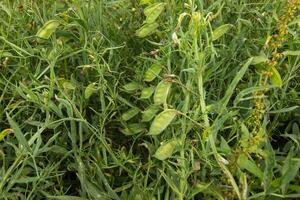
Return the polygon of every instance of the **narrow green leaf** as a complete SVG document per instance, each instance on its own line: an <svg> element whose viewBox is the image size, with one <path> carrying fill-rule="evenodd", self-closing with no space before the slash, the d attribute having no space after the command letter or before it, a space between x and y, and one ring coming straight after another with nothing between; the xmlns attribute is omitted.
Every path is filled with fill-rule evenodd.
<svg viewBox="0 0 300 200"><path fill-rule="evenodd" d="M21 130L19 127L19 125L11 118L10 117L8 114L6 114L8 121L11 127L12 128L17 139L20 144L21 145L26 148L30 153L31 151L31 150L26 139Z"/></svg>
<svg viewBox="0 0 300 200"><path fill-rule="evenodd" d="M88 199L80 197L74 196L67 196L63 195L65 196L47 196L47 199L54 200L86 200Z"/></svg>
<svg viewBox="0 0 300 200"><path fill-rule="evenodd" d="M299 56L300 54L300 50L294 51L288 50L281 53L285 56Z"/></svg>
<svg viewBox="0 0 300 200"><path fill-rule="evenodd" d="M158 169L161 174L167 183L170 188L172 188L173 191L178 194L181 194L180 191L173 180L162 171L163 170Z"/></svg>
<svg viewBox="0 0 300 200"><path fill-rule="evenodd" d="M0 134L0 141L4 139L4 137L10 133L13 133L13 129L7 129L3 130Z"/></svg>
<svg viewBox="0 0 300 200"><path fill-rule="evenodd" d="M220 114L225 109L239 81L242 79L246 72L248 68L251 63L253 58L251 58L247 60L247 61L237 73L234 78L230 84L227 88L228 88L225 93L225 95L222 99L219 105L220 105Z"/></svg>

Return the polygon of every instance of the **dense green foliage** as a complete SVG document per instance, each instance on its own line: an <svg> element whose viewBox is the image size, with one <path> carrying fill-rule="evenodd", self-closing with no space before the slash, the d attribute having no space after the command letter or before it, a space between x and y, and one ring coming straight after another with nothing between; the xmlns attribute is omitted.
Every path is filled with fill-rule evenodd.
<svg viewBox="0 0 300 200"><path fill-rule="evenodd" d="M63 200L96 199L264 199L300 198L300 108L300 46L299 17L296 5L289 19L282 20L281 16L287 16L285 8L287 1L275 0L194 0L184 1L168 0L164 1L148 0L1 0L0 8L0 199L59 199ZM271 47L273 37L278 32L286 37L281 46ZM280 33L280 27L287 27L287 34L284 30Z"/></svg>

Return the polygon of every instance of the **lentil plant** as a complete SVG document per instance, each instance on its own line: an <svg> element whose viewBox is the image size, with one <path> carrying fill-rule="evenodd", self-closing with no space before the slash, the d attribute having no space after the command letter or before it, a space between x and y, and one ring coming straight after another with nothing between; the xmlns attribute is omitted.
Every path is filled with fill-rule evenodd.
<svg viewBox="0 0 300 200"><path fill-rule="evenodd" d="M0 8L0 199L10 200L19 199L54 199L63 200L104 199L127 200L149 199L154 200L241 199L300 199L300 107L300 65L299 36L300 0L261 0L257 1L243 0L190 0L186 1L164 0L93 0L89 1L79 0L1 0Z"/></svg>

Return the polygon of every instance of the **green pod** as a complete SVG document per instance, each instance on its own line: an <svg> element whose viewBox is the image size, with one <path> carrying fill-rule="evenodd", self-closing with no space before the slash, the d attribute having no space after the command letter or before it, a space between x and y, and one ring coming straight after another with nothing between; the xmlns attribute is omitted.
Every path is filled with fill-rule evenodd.
<svg viewBox="0 0 300 200"><path fill-rule="evenodd" d="M156 116L151 125L149 131L148 135L158 135L162 133L165 130L175 117L177 113L178 112L174 109L167 109L165 110Z"/></svg>
<svg viewBox="0 0 300 200"><path fill-rule="evenodd" d="M39 29L36 35L38 37L44 39L49 39L50 37L55 31L60 24L61 23L57 20L50 20L46 22L43 26L43 27Z"/></svg>
<svg viewBox="0 0 300 200"><path fill-rule="evenodd" d="M171 88L172 83L168 81L163 80L157 85L154 95L154 102L156 105L160 105L161 104L166 103L167 98L170 90Z"/></svg>

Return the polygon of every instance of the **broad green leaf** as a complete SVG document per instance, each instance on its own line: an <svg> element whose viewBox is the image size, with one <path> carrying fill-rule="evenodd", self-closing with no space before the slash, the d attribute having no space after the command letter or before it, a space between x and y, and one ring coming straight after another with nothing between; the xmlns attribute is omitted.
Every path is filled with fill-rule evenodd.
<svg viewBox="0 0 300 200"><path fill-rule="evenodd" d="M76 88L73 83L68 81L64 81L63 84L63 88L66 90L75 90Z"/></svg>
<svg viewBox="0 0 300 200"><path fill-rule="evenodd" d="M159 107L155 105L150 105L152 106L149 106L146 110L142 112L142 122L147 122L151 120L156 114L159 110Z"/></svg>
<svg viewBox="0 0 300 200"><path fill-rule="evenodd" d="M148 24L143 25L141 28L136 31L136 36L137 36L141 38L147 37L148 36L154 33L159 26L159 24L155 22L154 23Z"/></svg>
<svg viewBox="0 0 300 200"><path fill-rule="evenodd" d="M144 81L149 82L153 81L159 74L160 73L162 69L160 65L157 64L153 64L145 73L144 77Z"/></svg>
<svg viewBox="0 0 300 200"><path fill-rule="evenodd" d="M168 95L172 85L172 83L168 81L162 80L157 86L155 90L154 97L153 96L154 102L157 106L158 105L166 103Z"/></svg>
<svg viewBox="0 0 300 200"><path fill-rule="evenodd" d="M247 127L244 123L241 123L241 128L240 126L241 132L241 139L239 141L241 146L243 147L247 147L249 143L248 142L248 141L250 137L250 133Z"/></svg>
<svg viewBox="0 0 300 200"><path fill-rule="evenodd" d="M220 151L225 152L223 153L227 154L231 152L231 149L226 140L222 137L221 138Z"/></svg>
<svg viewBox="0 0 300 200"><path fill-rule="evenodd" d="M178 141L176 140L173 140L169 141L161 145L156 151L154 155L154 157L160 160L164 160L172 156L175 152L177 149L178 145Z"/></svg>
<svg viewBox="0 0 300 200"><path fill-rule="evenodd" d="M13 133L13 129L7 129L3 130L0 134L0 141L4 139L5 136L11 133Z"/></svg>
<svg viewBox="0 0 300 200"><path fill-rule="evenodd" d="M140 99L146 99L150 98L154 91L154 87L146 87L148 88L144 88L141 93Z"/></svg>
<svg viewBox="0 0 300 200"><path fill-rule="evenodd" d="M57 20L50 20L46 22L43 26L43 27L39 29L36 35L38 37L44 39L49 39L50 37L55 31L60 24L61 23Z"/></svg>
<svg viewBox="0 0 300 200"><path fill-rule="evenodd" d="M146 24L154 23L159 16L163 11L165 7L165 3L156 3L154 4L153 4L145 8L144 13L146 17Z"/></svg>
<svg viewBox="0 0 300 200"><path fill-rule="evenodd" d="M240 168L245 169L251 173L256 176L261 180L263 180L263 172L259 169L255 163L248 159L246 155L243 154L239 156L237 163L238 164Z"/></svg>
<svg viewBox="0 0 300 200"><path fill-rule="evenodd" d="M146 130L146 125L142 123L134 123L130 124L126 125L126 127L120 131L125 135L134 135L142 132Z"/></svg>
<svg viewBox="0 0 300 200"><path fill-rule="evenodd" d="M254 65L264 63L268 61L268 58L264 56L254 56L252 61L251 64L252 65Z"/></svg>
<svg viewBox="0 0 300 200"><path fill-rule="evenodd" d="M156 116L151 125L150 128L148 135L158 135L162 133L172 121L175 117L177 113L177 111L173 109L168 109L166 110L165 110Z"/></svg>
<svg viewBox="0 0 300 200"><path fill-rule="evenodd" d="M129 110L122 114L121 118L123 119L121 120L127 121L132 118L138 114L140 110L137 108L136 107L129 109Z"/></svg>
<svg viewBox="0 0 300 200"><path fill-rule="evenodd" d="M139 89L141 88L139 87L141 87L139 83L135 82L131 82L126 84L122 87L126 90L125 91L129 92L133 92Z"/></svg>
<svg viewBox="0 0 300 200"><path fill-rule="evenodd" d="M270 78L271 82L274 86L281 87L282 85L282 81L281 76L275 67L271 67L270 70L271 73L272 71L272 76Z"/></svg>
<svg viewBox="0 0 300 200"><path fill-rule="evenodd" d="M214 41L218 39L222 36L227 33L229 29L233 27L233 25L229 24L225 24L223 25L222 25L215 29L212 34L212 41Z"/></svg>
<svg viewBox="0 0 300 200"><path fill-rule="evenodd" d="M0 59L3 58L8 57L12 57L13 56L10 52L6 51L0 50Z"/></svg>
<svg viewBox="0 0 300 200"><path fill-rule="evenodd" d="M85 99L89 99L92 94L97 90L97 88L95 84L96 83L92 83L90 84L86 87L84 94L85 98Z"/></svg>

